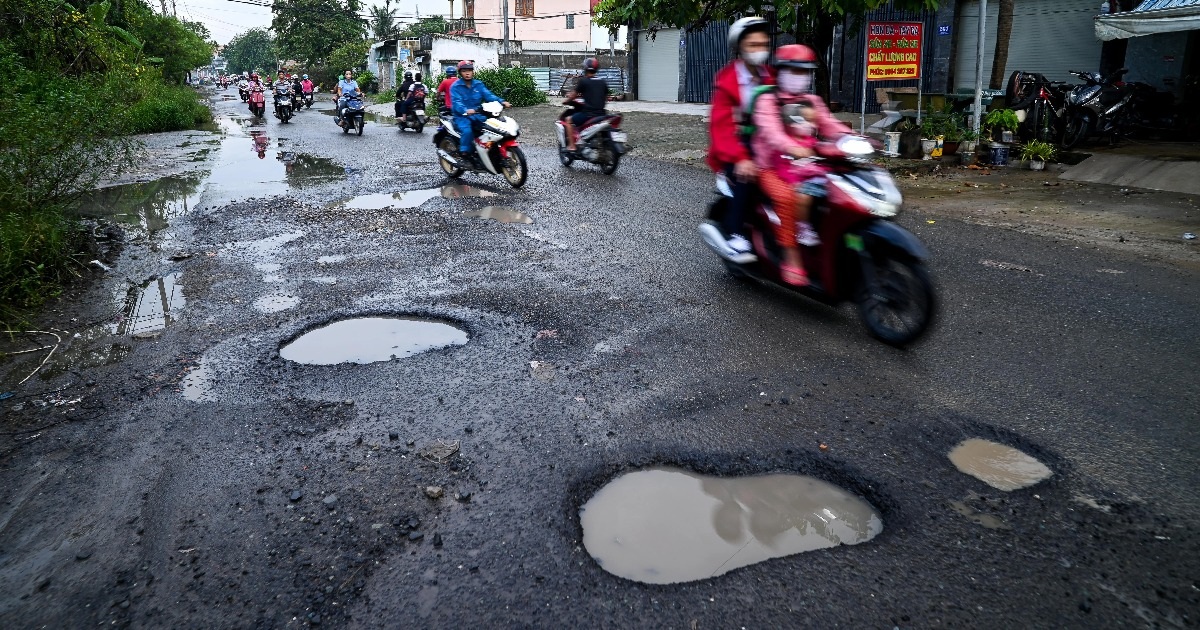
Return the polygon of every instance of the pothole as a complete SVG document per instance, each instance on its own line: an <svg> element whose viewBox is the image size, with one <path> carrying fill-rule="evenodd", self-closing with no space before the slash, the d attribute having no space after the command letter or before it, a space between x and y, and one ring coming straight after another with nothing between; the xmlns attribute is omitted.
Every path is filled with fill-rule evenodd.
<svg viewBox="0 0 1200 630"><path fill-rule="evenodd" d="M466 184L447 184L441 187L441 196L448 199L463 198L478 198L499 197L498 193L486 190Z"/></svg>
<svg viewBox="0 0 1200 630"><path fill-rule="evenodd" d="M426 202L440 195L440 189L425 189L393 193L381 193L358 196L341 204L343 208L363 210L376 210L388 208L410 209L419 207Z"/></svg>
<svg viewBox="0 0 1200 630"><path fill-rule="evenodd" d="M423 318L365 317L338 321L305 333L280 349L280 356L287 360L310 365L332 365L344 363L364 364L406 357L432 350L465 344L469 337L466 331L443 321Z"/></svg>
<svg viewBox="0 0 1200 630"><path fill-rule="evenodd" d="M972 438L963 441L950 451L949 458L958 470L982 481L992 487L1004 491L1011 491L1032 486L1052 476L1053 472L1038 460L1014 448L984 439Z"/></svg>
<svg viewBox="0 0 1200 630"><path fill-rule="evenodd" d="M181 272L178 272L152 279L135 288L129 290L122 308L122 317L116 326L115 334L137 337L151 337L175 321L177 312L187 305L182 291Z"/></svg>
<svg viewBox="0 0 1200 630"><path fill-rule="evenodd" d="M166 229L171 221L188 213L198 205L200 199L201 177L167 177L150 182L115 186L94 191L86 195L78 206L77 213L84 216L105 217L121 223L136 232L141 231L147 236L152 236Z"/></svg>
<svg viewBox="0 0 1200 630"><path fill-rule="evenodd" d="M292 308L301 302L298 296L282 294L271 294L260 297L256 300L253 305L256 310L265 313L274 313L283 311Z"/></svg>
<svg viewBox="0 0 1200 630"><path fill-rule="evenodd" d="M212 391L211 374L202 359L199 364L190 371L180 384L182 397L187 400L195 402L210 402L216 399Z"/></svg>
<svg viewBox="0 0 1200 630"><path fill-rule="evenodd" d="M799 475L781 474L736 478L706 476L672 468L654 468L622 475L610 482L584 505L580 513L585 548L604 570L623 578L646 583L664 584L702 580L763 561L808 551L867 542L884 529L880 516L868 502L822 480Z"/></svg>
<svg viewBox="0 0 1200 630"><path fill-rule="evenodd" d="M489 219L504 223L533 224L533 219L511 207L499 206L487 206L481 209L464 212L464 216L471 218Z"/></svg>

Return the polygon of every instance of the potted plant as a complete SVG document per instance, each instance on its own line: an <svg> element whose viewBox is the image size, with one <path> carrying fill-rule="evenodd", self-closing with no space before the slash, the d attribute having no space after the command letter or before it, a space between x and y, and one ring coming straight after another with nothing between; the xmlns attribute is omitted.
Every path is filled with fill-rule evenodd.
<svg viewBox="0 0 1200 630"><path fill-rule="evenodd" d="M1054 160L1058 151L1052 144L1036 140L1031 140L1022 146L1021 155L1021 160L1028 160L1031 170L1044 170L1046 162Z"/></svg>
<svg viewBox="0 0 1200 630"><path fill-rule="evenodd" d="M1020 124L1019 120L1015 112L1010 109L1000 109L989 112L985 118L982 127L988 131L988 135L994 140L1009 143L1012 141L1011 137L1012 132L1016 131ZM1005 132L1009 132L1006 140L1005 138Z"/></svg>

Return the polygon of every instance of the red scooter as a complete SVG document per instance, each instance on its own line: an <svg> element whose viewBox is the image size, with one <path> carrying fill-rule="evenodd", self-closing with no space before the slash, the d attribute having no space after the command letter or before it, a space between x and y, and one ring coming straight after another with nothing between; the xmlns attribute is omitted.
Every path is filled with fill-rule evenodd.
<svg viewBox="0 0 1200 630"><path fill-rule="evenodd" d="M745 233L753 245L756 260L740 264L729 259L734 257L720 229L733 194L723 176L718 179L719 196L711 205L700 231L706 243L721 256L728 271L734 276L748 277L793 291L830 305L846 301L856 302L862 320L871 335L888 344L900 346L915 340L928 328L935 314L935 291L925 263L930 253L915 235L891 221L901 209L902 197L888 171L867 161L874 149L865 138L847 135L835 143L819 143L816 157L829 168L825 178L825 197L814 199L810 219L820 243L801 246L801 255L811 283L799 289L783 281L780 271L782 251L776 240L774 228L780 221L765 195L758 194L745 218Z"/></svg>
<svg viewBox="0 0 1200 630"><path fill-rule="evenodd" d="M249 110L254 116L261 118L265 115L265 97L264 88L260 85L255 85L250 89Z"/></svg>

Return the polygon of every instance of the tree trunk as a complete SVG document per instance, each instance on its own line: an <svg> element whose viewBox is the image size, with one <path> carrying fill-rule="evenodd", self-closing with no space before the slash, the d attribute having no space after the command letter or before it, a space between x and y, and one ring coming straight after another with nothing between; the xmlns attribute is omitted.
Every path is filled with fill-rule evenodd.
<svg viewBox="0 0 1200 630"><path fill-rule="evenodd" d="M995 50L989 87L994 90L1003 89L1005 85L1005 76L1011 35L1015 0L999 0Z"/></svg>
<svg viewBox="0 0 1200 630"><path fill-rule="evenodd" d="M950 62L948 70L947 83L947 90L951 92L955 91L956 87L955 80L955 68L958 51L958 45L959 39L958 34L964 6L966 2L961 1L957 1L954 5L952 21L951 22L951 39L949 56Z"/></svg>

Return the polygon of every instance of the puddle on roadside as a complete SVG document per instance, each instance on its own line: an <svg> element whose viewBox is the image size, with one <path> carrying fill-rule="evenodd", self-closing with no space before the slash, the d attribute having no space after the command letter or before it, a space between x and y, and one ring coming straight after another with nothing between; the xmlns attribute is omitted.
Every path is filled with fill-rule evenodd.
<svg viewBox="0 0 1200 630"><path fill-rule="evenodd" d="M287 360L310 365L333 365L343 363L363 364L401 358L436 349L465 344L469 338L467 332L445 321L421 318L365 317L338 321L305 333L280 349L280 356Z"/></svg>
<svg viewBox="0 0 1200 630"><path fill-rule="evenodd" d="M301 302L298 296L282 294L272 294L258 298L253 305L256 310L265 313L271 313L280 312L292 308Z"/></svg>
<svg viewBox="0 0 1200 630"><path fill-rule="evenodd" d="M710 477L672 468L654 468L621 475L599 490L580 510L584 546L603 569L619 577L646 583L667 584L705 579L770 559L846 544L851 545L869 541L884 529L880 516L868 502L824 481L800 475L781 474L736 478Z"/></svg>
<svg viewBox="0 0 1200 630"><path fill-rule="evenodd" d="M363 210L378 210L388 208L409 209L416 208L428 201L439 196L440 189L426 189L392 193L381 193L358 196L340 204L343 208Z"/></svg>
<svg viewBox="0 0 1200 630"><path fill-rule="evenodd" d="M448 199L463 198L479 198L498 197L499 193L486 190L466 184L446 184L441 187L441 196Z"/></svg>
<svg viewBox="0 0 1200 630"><path fill-rule="evenodd" d="M186 306L180 279L182 272L176 272L149 281L129 290L122 307L121 318L115 327L115 334L133 336L146 335L162 330L176 321L178 311Z"/></svg>
<svg viewBox="0 0 1200 630"><path fill-rule="evenodd" d="M78 216L103 217L140 230L147 236L152 236L168 227L170 220L183 216L195 208L200 199L201 176L188 177L168 177L150 182L115 186L94 191L83 197L75 211Z"/></svg>
<svg viewBox="0 0 1200 630"><path fill-rule="evenodd" d="M487 206L481 209L464 212L464 216L471 218L489 219L504 223L533 224L533 219L511 207L501 206Z"/></svg>
<svg viewBox="0 0 1200 630"><path fill-rule="evenodd" d="M982 481L991 487L1004 491L1011 491L1032 486L1052 476L1053 472L1038 460L1014 448L991 441L975 438L963 441L950 451L948 457L958 470Z"/></svg>
<svg viewBox="0 0 1200 630"><path fill-rule="evenodd" d="M1000 518L994 515L979 512L972 508L963 501L950 501L949 504L954 511L971 521L988 529L999 530L1008 530L1012 527L1006 523Z"/></svg>
<svg viewBox="0 0 1200 630"><path fill-rule="evenodd" d="M202 359L197 366L191 369L180 383L181 395L184 399L195 402L213 402L216 398L212 391L211 373Z"/></svg>

